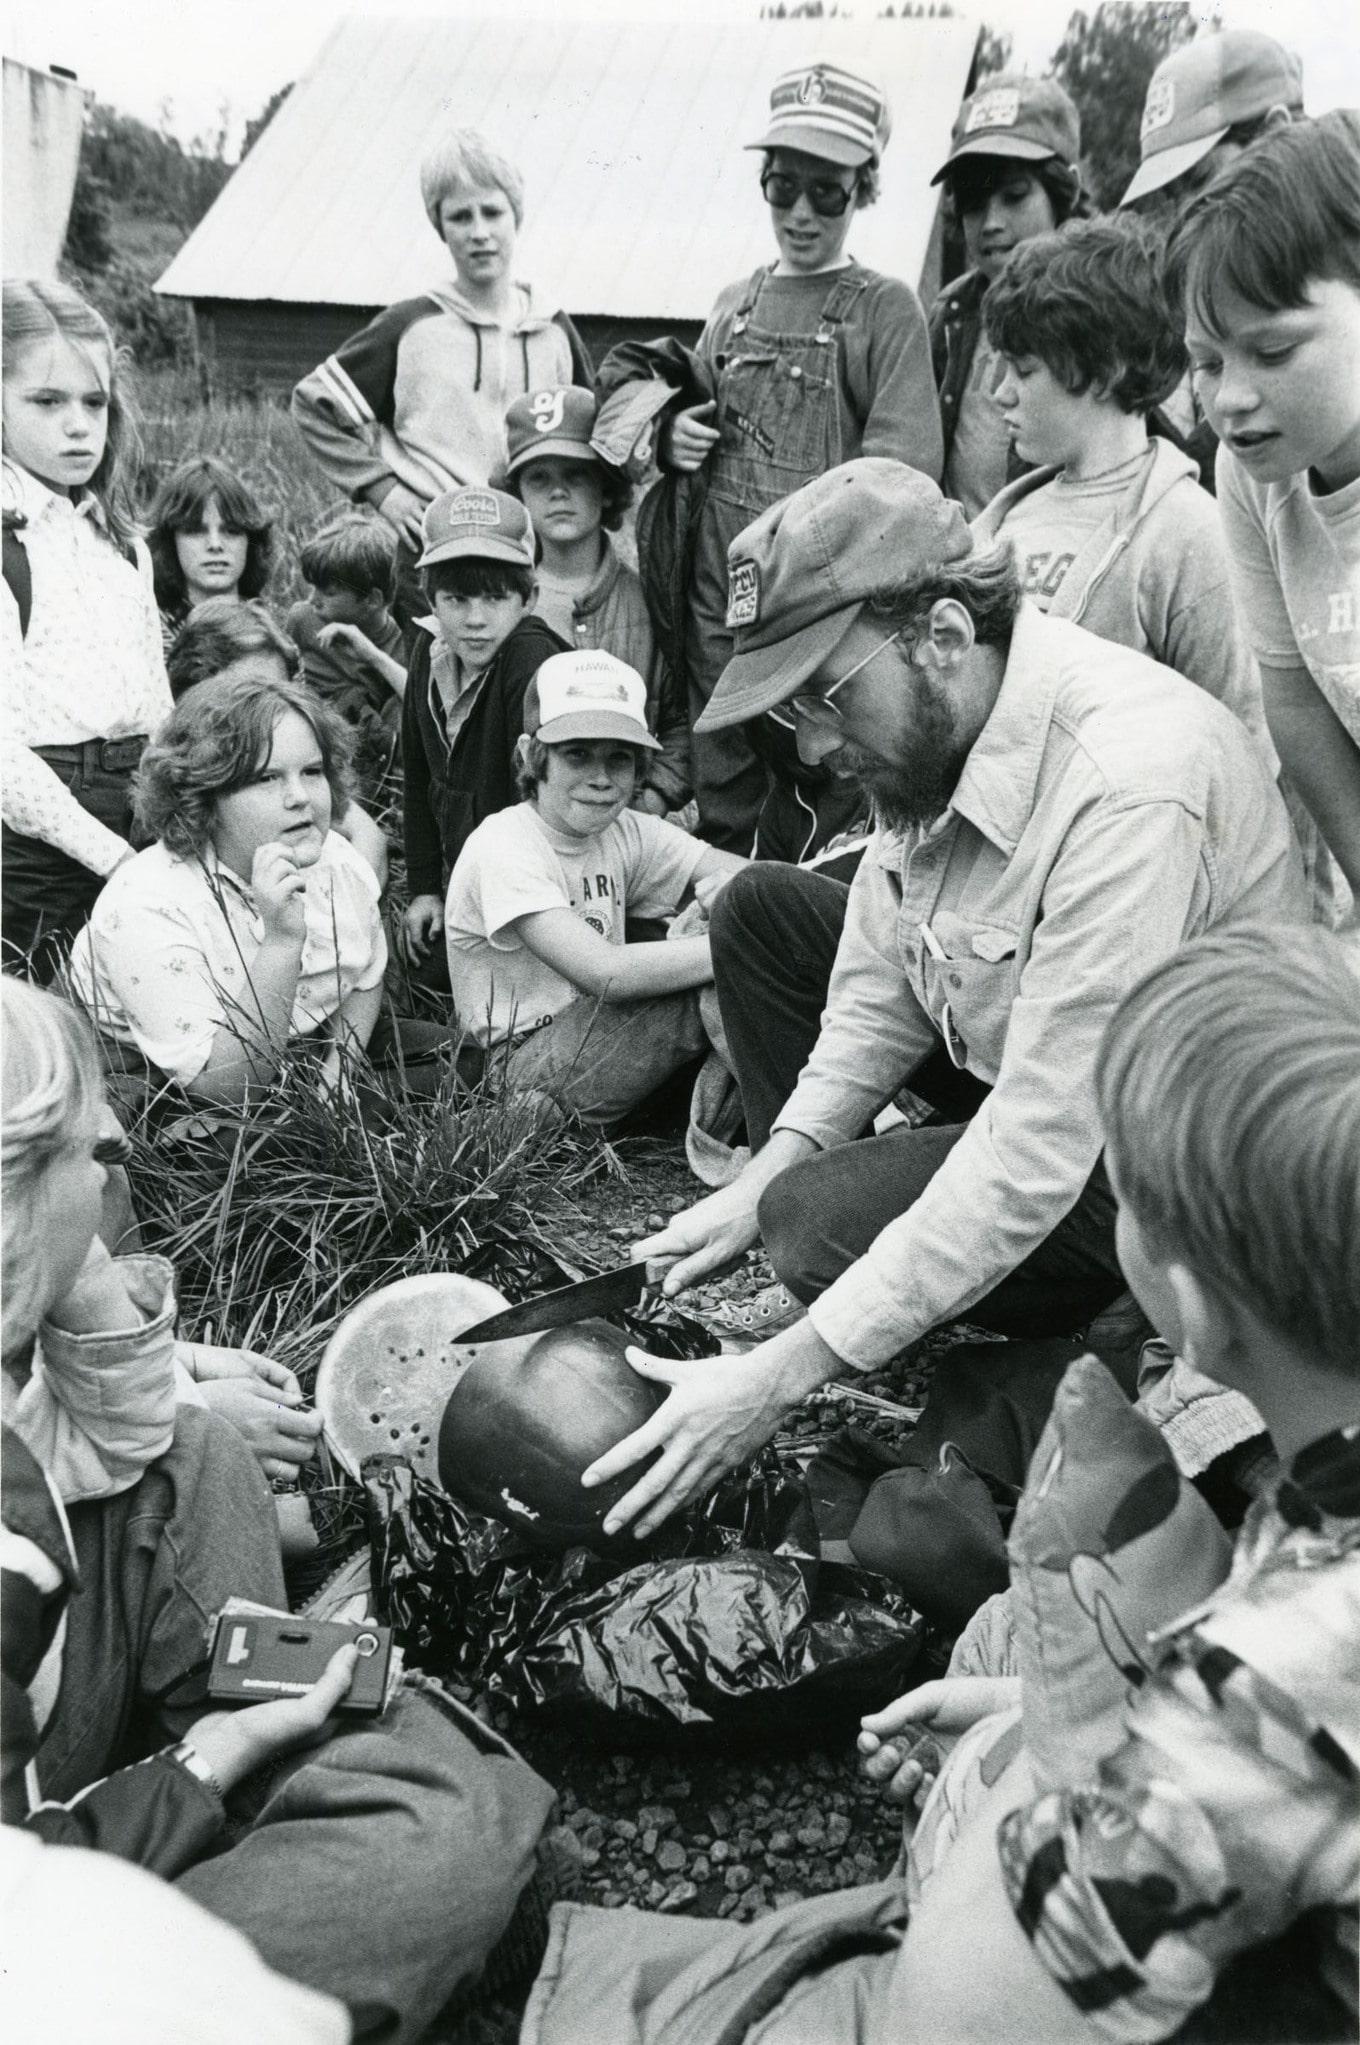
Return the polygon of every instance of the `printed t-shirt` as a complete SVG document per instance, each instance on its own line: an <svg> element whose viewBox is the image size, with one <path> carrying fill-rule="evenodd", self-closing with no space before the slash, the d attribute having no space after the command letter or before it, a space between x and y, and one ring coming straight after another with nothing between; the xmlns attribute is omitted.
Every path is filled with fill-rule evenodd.
<svg viewBox="0 0 1360 2045"><path fill-rule="evenodd" d="M1319 494L1304 471L1278 483L1256 484L1226 448L1219 449L1218 495L1228 547L1234 594L1256 656L1264 667L1306 668L1352 738L1360 745L1360 478L1334 493Z"/></svg>
<svg viewBox="0 0 1360 2045"><path fill-rule="evenodd" d="M1151 458L1149 452L1142 452L1106 475L1086 481L1071 481L1063 474L1021 498L1004 520L998 537L1013 542L1022 593L1047 612L1077 554L1126 494L1139 468Z"/></svg>
<svg viewBox="0 0 1360 2045"><path fill-rule="evenodd" d="M524 915L566 907L613 945L625 943L625 915L660 917L676 909L707 849L704 843L660 818L627 809L599 835L583 841L551 829L532 802L524 802L485 819L470 835L454 868L448 892L445 925L453 992L460 1027L486 1047L543 1026L578 997L580 990L526 948L510 925Z"/></svg>
<svg viewBox="0 0 1360 2045"><path fill-rule="evenodd" d="M1010 440L1004 417L994 397L1002 375L1001 360L984 336L979 334L946 462L942 487L944 494L960 502L968 519L976 517L1006 483Z"/></svg>

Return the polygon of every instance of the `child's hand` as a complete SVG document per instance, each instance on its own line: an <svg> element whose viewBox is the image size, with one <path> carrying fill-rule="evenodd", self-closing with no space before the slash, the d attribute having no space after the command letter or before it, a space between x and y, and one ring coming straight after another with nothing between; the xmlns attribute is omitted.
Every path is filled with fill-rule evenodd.
<svg viewBox="0 0 1360 2045"><path fill-rule="evenodd" d="M199 1720L190 1731L189 1740L223 1792L228 1792L240 1781L273 1758L299 1746L315 1745L329 1732L329 1720L349 1689L359 1656L353 1643L339 1648L316 1683L300 1697L284 1698L239 1709L212 1713Z"/></svg>
<svg viewBox="0 0 1360 2045"><path fill-rule="evenodd" d="M316 634L316 644L323 650L332 654L347 655L362 664L375 655L376 649L359 627L347 622L333 622L319 628Z"/></svg>
<svg viewBox="0 0 1360 2045"><path fill-rule="evenodd" d="M418 554L423 550L423 536L422 523L427 504L416 493L400 482L395 482L376 504L376 509L397 534Z"/></svg>
<svg viewBox="0 0 1360 2045"><path fill-rule="evenodd" d="M305 914L304 895L306 877L290 850L277 841L270 841L257 849L252 862L251 888L264 926L265 936L285 939L300 946L305 935Z"/></svg>
<svg viewBox="0 0 1360 2045"><path fill-rule="evenodd" d="M295 1374L273 1360L255 1352L204 1345L192 1345L193 1372L208 1407L230 1422L247 1442L269 1479L288 1479L313 1458L322 1426L320 1416L307 1408Z"/></svg>
<svg viewBox="0 0 1360 2045"><path fill-rule="evenodd" d="M444 925L444 905L439 895L423 894L414 897L404 913L403 928L405 943L409 959L420 964L442 932Z"/></svg>
<svg viewBox="0 0 1360 2045"><path fill-rule="evenodd" d="M1019 1702L1018 1678L955 1677L929 1682L902 1696L878 1713L865 1715L857 1742L861 1769L866 1778L882 1787L889 1801L900 1804L923 1801L935 1779L945 1747L979 1720Z"/></svg>
<svg viewBox="0 0 1360 2045"><path fill-rule="evenodd" d="M716 403L710 400L703 404L682 410L663 426L659 441L659 449L662 465L683 472L694 472L700 469L721 436L719 430L710 423L716 411Z"/></svg>

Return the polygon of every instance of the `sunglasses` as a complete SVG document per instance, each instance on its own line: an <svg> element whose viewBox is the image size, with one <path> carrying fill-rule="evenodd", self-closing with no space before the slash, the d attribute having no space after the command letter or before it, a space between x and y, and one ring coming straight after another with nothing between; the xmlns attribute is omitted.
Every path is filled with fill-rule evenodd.
<svg viewBox="0 0 1360 2045"><path fill-rule="evenodd" d="M762 192L768 204L776 210L785 211L792 209L800 196L806 196L813 211L819 218L833 219L842 217L855 198L854 186L846 188L838 181L831 178L806 180L785 172L768 169L762 173L760 182Z"/></svg>
<svg viewBox="0 0 1360 2045"><path fill-rule="evenodd" d="M839 725L843 722L843 712L831 700L834 695L873 661L882 651L900 638L900 631L895 631L877 644L858 662L824 689L798 693L767 711L769 718L786 729L796 730L798 719L827 722Z"/></svg>

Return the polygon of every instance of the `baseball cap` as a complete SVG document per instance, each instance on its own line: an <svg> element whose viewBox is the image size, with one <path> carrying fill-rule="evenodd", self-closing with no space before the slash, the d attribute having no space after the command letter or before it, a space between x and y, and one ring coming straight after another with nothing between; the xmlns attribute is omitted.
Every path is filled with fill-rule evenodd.
<svg viewBox="0 0 1360 2045"><path fill-rule="evenodd" d="M505 472L507 476L529 461L542 456L554 456L599 461L590 443L596 417L596 402L592 392L577 386L560 386L529 393L514 400L506 412L508 455Z"/></svg>
<svg viewBox="0 0 1360 2045"><path fill-rule="evenodd" d="M694 728L701 732L725 728L758 716L794 694L848 633L867 600L883 588L967 557L973 550L972 536L960 507L923 473L887 458L867 457L844 464L815 479L762 514L729 547L729 602L726 623L734 632L735 651Z"/></svg>
<svg viewBox="0 0 1360 2045"><path fill-rule="evenodd" d="M488 487L465 487L442 493L428 505L422 519L423 550L415 566L422 569L438 563L463 558L492 559L532 568L535 564L535 545L532 525L522 504L511 495Z"/></svg>
<svg viewBox="0 0 1360 2045"><path fill-rule="evenodd" d="M983 87L962 103L951 134L950 155L930 183L939 184L958 160L974 156L1005 157L1033 163L1056 157L1075 167L1080 151L1080 121L1076 105L1055 79L1006 74L989 79Z"/></svg>
<svg viewBox="0 0 1360 2045"><path fill-rule="evenodd" d="M1303 110L1302 70L1298 58L1273 38L1252 30L1224 30L1202 36L1164 59L1150 77L1140 129L1141 163L1119 204L1126 205L1166 186L1195 166L1235 125L1258 118L1275 106Z"/></svg>
<svg viewBox="0 0 1360 2045"><path fill-rule="evenodd" d="M844 167L856 168L881 155L891 133L891 113L884 93L870 81L829 62L815 62L784 73L776 81L770 94L770 112L764 135L744 148L767 150L781 148L798 150Z"/></svg>
<svg viewBox="0 0 1360 2045"><path fill-rule="evenodd" d="M603 650L578 649L550 656L540 664L525 693L523 719L525 733L551 745L575 739L614 739L660 751L661 745L648 728L646 714L646 686L637 670Z"/></svg>

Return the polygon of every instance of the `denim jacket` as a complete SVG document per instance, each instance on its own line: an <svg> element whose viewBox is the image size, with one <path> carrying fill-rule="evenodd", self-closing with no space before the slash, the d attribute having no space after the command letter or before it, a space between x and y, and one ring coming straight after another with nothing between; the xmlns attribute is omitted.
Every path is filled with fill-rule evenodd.
<svg viewBox="0 0 1360 2045"><path fill-rule="evenodd" d="M943 817L918 833L877 832L852 886L820 1037L776 1126L796 1129L824 1148L855 1137L943 1036L952 1056L994 1089L923 1194L810 1309L816 1330L848 1364L871 1369L984 1295L1044 1241L1077 1200L1103 1148L1093 1082L1097 1050L1112 1011L1151 965L1203 930L1239 914L1307 920L1305 887L1285 808L1246 729L1218 703L1154 662L1022 604L998 696Z"/></svg>

